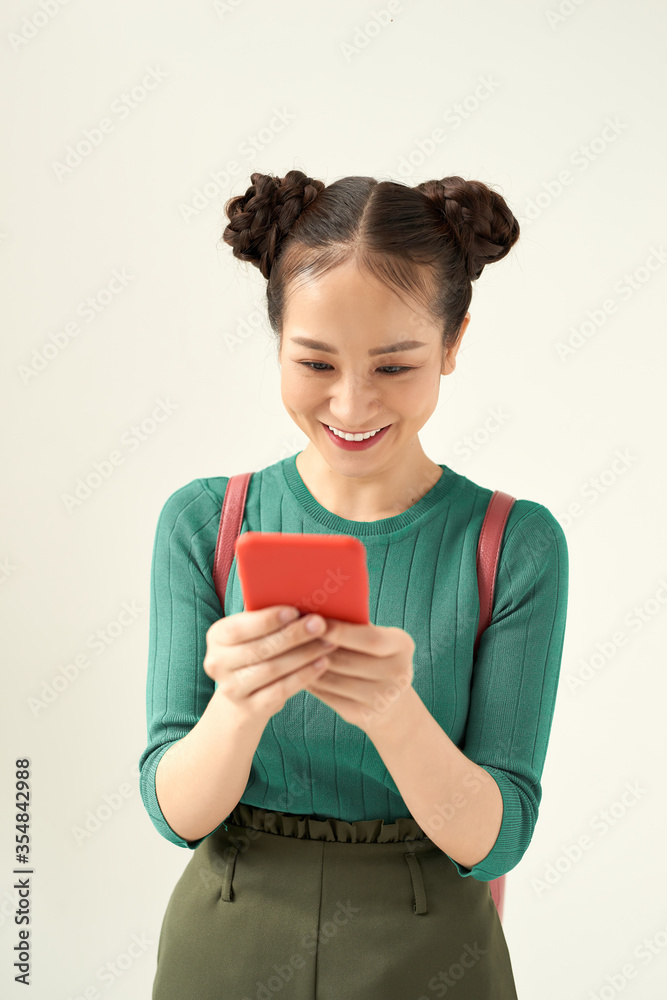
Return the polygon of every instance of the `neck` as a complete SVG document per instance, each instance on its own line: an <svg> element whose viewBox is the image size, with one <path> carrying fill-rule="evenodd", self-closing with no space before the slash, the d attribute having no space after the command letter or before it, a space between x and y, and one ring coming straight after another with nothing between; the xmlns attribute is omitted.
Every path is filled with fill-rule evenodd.
<svg viewBox="0 0 667 1000"><path fill-rule="evenodd" d="M343 474L324 460L319 451L310 444L296 456L296 467L308 490L321 505L332 513L349 520L370 521L396 516L415 504L434 486L442 474L442 468L427 457L416 438L415 446L400 456L390 456L386 464L369 474L363 475L363 453L359 454L358 473ZM350 460L349 469L354 469L354 462Z"/></svg>

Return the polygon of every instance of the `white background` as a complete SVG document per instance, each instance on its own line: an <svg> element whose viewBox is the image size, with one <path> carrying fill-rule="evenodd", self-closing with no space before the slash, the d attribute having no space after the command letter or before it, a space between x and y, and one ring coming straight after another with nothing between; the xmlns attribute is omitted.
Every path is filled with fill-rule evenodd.
<svg viewBox="0 0 667 1000"><path fill-rule="evenodd" d="M173 886L191 856L156 833L139 797L137 763L144 746L150 559L158 514L169 493L195 478L258 470L305 447L307 440L282 407L275 350L264 314L265 280L222 242L223 203L246 189L255 170L282 176L293 167L327 183L353 173L409 183L456 174L492 185L505 197L522 225L520 241L503 262L488 267L474 289L470 322L454 374L443 380L439 406L420 436L428 456L483 485L546 504L565 528L570 557L569 613L557 706L543 779L543 800L533 840L521 863L508 875L504 925L520 999L658 998L667 976L667 912L664 899L665 617L667 578L664 515L665 247L664 4L594 0L526 3L402 2L385 25L382 4L236 1L232 3L46 1L3 4L0 79L3 94L0 236L3 294L3 472L0 570L4 673L0 862L0 980L4 996L26 996L14 982L14 759L31 758L33 1000L85 997L136 1000L150 997L160 923ZM66 500L117 449L123 460L73 507ZM114 126L69 169L57 166L106 117ZM100 628L110 637L103 653L92 653L87 640ZM114 627L125 604L139 609L131 625ZM133 935L150 943L140 956L126 961ZM115 270L129 278L117 295L105 292ZM127 432L144 421L144 440L130 448ZM150 422L160 399L172 408L167 420ZM89 296L99 309L91 322L79 310ZM484 427L491 411L506 414L500 427ZM76 672L70 664L87 651L90 665ZM98 976L107 963L116 963L110 984ZM277 131L276 110L292 119Z"/></svg>

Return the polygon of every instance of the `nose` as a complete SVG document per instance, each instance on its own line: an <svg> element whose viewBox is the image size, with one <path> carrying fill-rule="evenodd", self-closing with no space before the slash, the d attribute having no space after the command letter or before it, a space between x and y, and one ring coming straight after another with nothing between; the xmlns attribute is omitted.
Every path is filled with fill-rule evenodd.
<svg viewBox="0 0 667 1000"><path fill-rule="evenodd" d="M360 429L376 429L373 420L378 419L377 415L383 412L381 399L379 399L376 387L357 377L352 376L338 378L331 389L329 401L329 408L334 426L355 430Z"/></svg>

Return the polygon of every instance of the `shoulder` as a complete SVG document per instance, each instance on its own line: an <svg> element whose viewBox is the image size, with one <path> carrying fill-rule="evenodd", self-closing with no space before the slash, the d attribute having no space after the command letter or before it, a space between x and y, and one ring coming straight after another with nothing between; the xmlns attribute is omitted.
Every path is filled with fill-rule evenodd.
<svg viewBox="0 0 667 1000"><path fill-rule="evenodd" d="M560 523L551 510L541 502L526 498L515 497L509 513L504 530L501 548L501 559L503 550L509 551L527 545L536 556L541 552L551 552L567 559L567 543L564 531ZM479 531L494 490L473 481L461 474L453 472L458 485L457 500L469 509L472 524ZM498 488L511 495L512 491L500 485Z"/></svg>
<svg viewBox="0 0 667 1000"><path fill-rule="evenodd" d="M159 516L159 523L162 530L168 527L189 527L201 526L208 517L219 516L229 477L196 478L172 491L162 505Z"/></svg>
<svg viewBox="0 0 667 1000"><path fill-rule="evenodd" d="M511 601L529 599L534 606L545 601L548 615L557 614L563 623L569 585L569 557L566 536L560 523L546 505L523 498L516 500L508 519L501 546L498 569L499 587ZM504 604L500 594L498 608L502 612Z"/></svg>
<svg viewBox="0 0 667 1000"><path fill-rule="evenodd" d="M507 617L510 611L518 612L521 607L537 621L557 622L560 629L564 628L569 586L569 560L567 540L562 526L550 508L539 501L523 497L515 497L508 515L501 541L494 599L494 615L497 621ZM484 516L494 490L481 486L461 476L465 481L462 485L463 495L469 497L468 524L474 526L473 540L476 548ZM502 484L497 487L513 497L511 489L503 489Z"/></svg>
<svg viewBox="0 0 667 1000"><path fill-rule="evenodd" d="M173 520L178 518L181 522L193 519L201 524L207 514L219 518L228 486L233 476L211 476L197 478L175 489L164 501L160 517L165 520ZM267 498L277 496L281 488L279 474L281 462L267 468L251 471L244 506L246 510L257 506L262 495ZM243 475L239 473L234 476Z"/></svg>
<svg viewBox="0 0 667 1000"><path fill-rule="evenodd" d="M534 557L538 558L542 555L551 555L567 561L567 540L562 526L549 508L541 503L523 498L516 500L509 514L504 535L504 545L509 549L527 546Z"/></svg>

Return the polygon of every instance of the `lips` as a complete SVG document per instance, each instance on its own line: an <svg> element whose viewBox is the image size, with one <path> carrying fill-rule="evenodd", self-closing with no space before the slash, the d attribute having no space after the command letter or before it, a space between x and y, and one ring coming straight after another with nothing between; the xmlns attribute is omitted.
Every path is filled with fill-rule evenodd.
<svg viewBox="0 0 667 1000"><path fill-rule="evenodd" d="M333 442L340 448L350 451L354 451L365 450L379 443L386 435L392 425L386 425L375 433L372 437L358 441L349 441L335 434L329 430L329 426L320 421L329 439Z"/></svg>
<svg viewBox="0 0 667 1000"><path fill-rule="evenodd" d="M357 433L366 434L370 432L370 431L374 431L378 432L385 428L383 427L379 428L372 428L367 431L360 431L350 432L344 431L338 427L334 429L342 433L357 434ZM335 425L323 425L328 428ZM389 426L388 424L384 426Z"/></svg>

